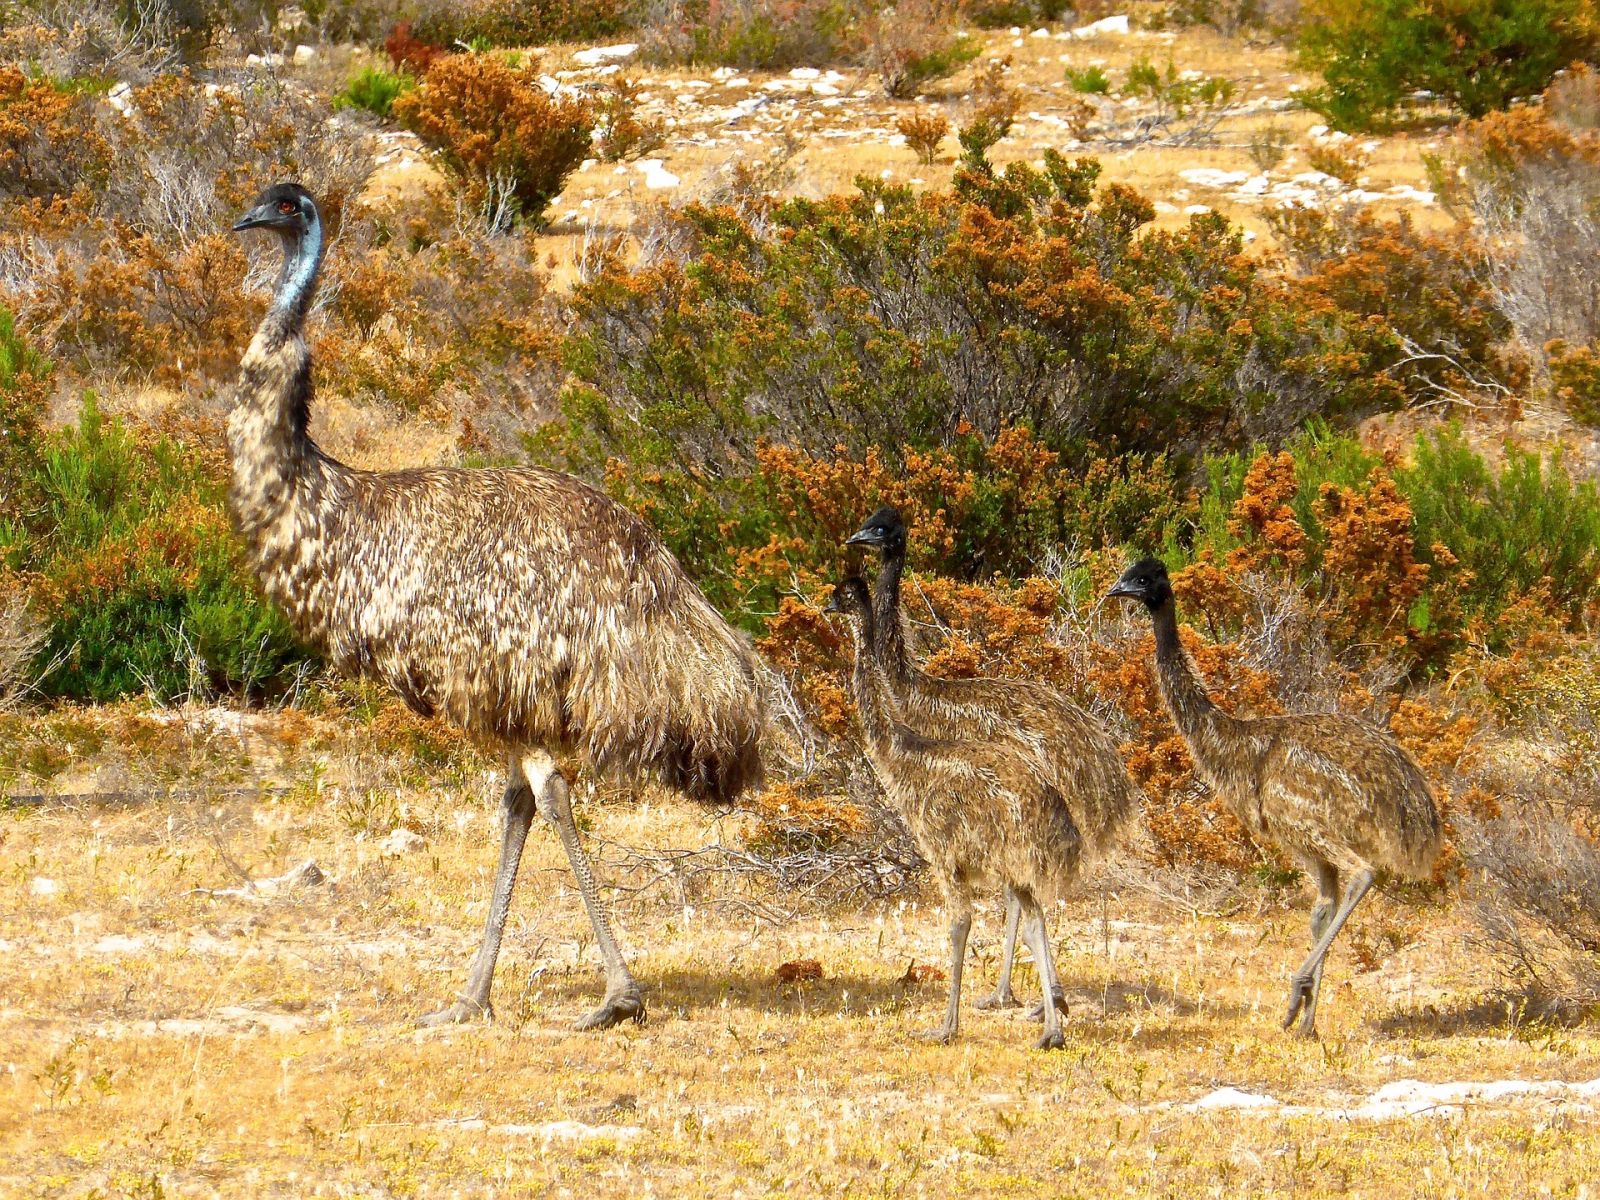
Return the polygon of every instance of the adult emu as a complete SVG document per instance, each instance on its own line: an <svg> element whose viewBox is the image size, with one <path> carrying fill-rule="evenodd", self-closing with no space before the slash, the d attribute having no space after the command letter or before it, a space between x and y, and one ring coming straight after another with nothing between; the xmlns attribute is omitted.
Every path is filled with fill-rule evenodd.
<svg viewBox="0 0 1600 1200"><path fill-rule="evenodd" d="M1046 997L1060 992L1042 908L1072 885L1083 843L1067 809L1040 770L1036 754L1006 739L959 740L926 738L898 721L888 683L872 652L874 615L866 584L858 577L849 577L836 586L830 608L848 616L854 626L855 650L852 684L868 757L892 807L901 815L944 892L951 909L949 999L945 1022L927 1037L947 1043L958 1033L961 982L974 898L982 889L1000 886L1016 898ZM1037 1048L1060 1048L1064 1040L1058 1006L1046 1002L1042 1012L1045 1028Z"/></svg>
<svg viewBox="0 0 1600 1200"><path fill-rule="evenodd" d="M926 674L915 665L907 648L901 597L901 581L907 558L908 531L898 510L887 505L873 512L846 544L877 548L882 561L873 594L874 636L873 651L894 695L905 723L918 732L934 738L982 739L1005 738L1034 752L1091 854L1106 852L1142 801L1142 793L1130 777L1110 731L1056 689L1036 681L991 678L945 679ZM981 1009L1016 1006L1010 982L1020 913L1014 897L1008 895L1001 972L994 992L977 1003Z"/></svg>
<svg viewBox="0 0 1600 1200"><path fill-rule="evenodd" d="M313 198L296 183L270 187L234 230L267 229L280 237L285 257L273 301L244 357L227 429L232 459L231 509L254 573L300 634L340 669L379 678L421 715L441 717L508 752L503 843L484 935L463 993L424 1025L491 1017L491 981L523 847L535 810L553 822L574 871L605 964L605 1001L577 1025L598 1028L646 1017L642 997L617 945L572 815L568 787L553 755L574 752L597 770L633 777L647 772L696 799L724 803L761 779L758 738L765 721L754 655L745 640L728 627L642 520L570 476L537 469L360 471L323 454L307 433L312 365L301 332L324 251L324 229Z"/></svg>
<svg viewBox="0 0 1600 1200"><path fill-rule="evenodd" d="M1381 869L1409 879L1428 878L1441 851L1441 827L1436 805L1418 766L1387 732L1355 717L1333 714L1284 715L1249 720L1234 718L1217 707L1205 693L1180 644L1173 592L1165 565L1147 558L1130 566L1107 595L1140 601L1154 619L1156 676L1168 710L1189 748L1199 774L1219 793L1254 839L1275 842L1305 864L1317 879L1320 896L1311 916L1312 951L1293 976L1284 1029L1300 1018L1298 1035L1312 1036L1323 966L1330 945ZM1341 901L1338 895L1341 871L1350 877Z"/></svg>

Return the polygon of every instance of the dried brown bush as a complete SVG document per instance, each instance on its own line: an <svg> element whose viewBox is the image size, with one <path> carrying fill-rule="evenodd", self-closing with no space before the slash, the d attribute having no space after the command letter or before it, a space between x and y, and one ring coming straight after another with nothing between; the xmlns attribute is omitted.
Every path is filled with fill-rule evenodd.
<svg viewBox="0 0 1600 1200"><path fill-rule="evenodd" d="M948 120L942 113L928 109L905 115L897 121L896 128L923 165L932 165L936 160L939 147L950 128Z"/></svg>
<svg viewBox="0 0 1600 1200"><path fill-rule="evenodd" d="M1514 811L1487 821L1458 820L1458 840L1479 886L1475 912L1481 940L1500 956L1511 977L1541 999L1563 1006L1586 1008L1600 1002L1600 845L1574 828L1572 820L1535 802L1519 804Z"/></svg>
<svg viewBox="0 0 1600 1200"><path fill-rule="evenodd" d="M45 631L29 612L26 595L19 590L10 594L0 594L0 710L13 707L33 681L32 671L35 659L45 640Z"/></svg>
<svg viewBox="0 0 1600 1200"><path fill-rule="evenodd" d="M614 162L640 157L662 146L667 138L664 123L658 118L640 118L639 107L643 86L638 80L619 75L613 78L596 103L597 129L595 147L603 160Z"/></svg>
<svg viewBox="0 0 1600 1200"><path fill-rule="evenodd" d="M898 0L897 4L874 4L860 25L867 63L879 76L888 95L899 98L914 96L924 84L950 76L978 55L982 47L977 40L955 32L956 19L960 11L960 0Z"/></svg>

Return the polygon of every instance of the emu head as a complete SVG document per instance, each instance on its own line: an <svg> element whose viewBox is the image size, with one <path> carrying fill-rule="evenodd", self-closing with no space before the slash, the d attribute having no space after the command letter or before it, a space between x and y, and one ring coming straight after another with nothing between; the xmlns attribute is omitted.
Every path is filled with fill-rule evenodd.
<svg viewBox="0 0 1600 1200"><path fill-rule="evenodd" d="M831 598L825 610L831 613L837 613L852 617L862 617L870 614L870 595L866 582L859 576L849 576L835 585Z"/></svg>
<svg viewBox="0 0 1600 1200"><path fill-rule="evenodd" d="M257 228L270 229L289 241L298 240L320 221L317 208L309 192L298 183L284 182L273 185L260 195L254 207L232 226L234 233Z"/></svg>
<svg viewBox="0 0 1600 1200"><path fill-rule="evenodd" d="M1159 559L1145 558L1129 566L1107 594L1107 598L1122 597L1139 601L1152 613L1172 602L1173 593L1166 567Z"/></svg>
<svg viewBox="0 0 1600 1200"><path fill-rule="evenodd" d="M876 546L884 556L904 552L907 540L907 530L899 511L891 506L882 506L870 515L859 530L847 539L846 545Z"/></svg>

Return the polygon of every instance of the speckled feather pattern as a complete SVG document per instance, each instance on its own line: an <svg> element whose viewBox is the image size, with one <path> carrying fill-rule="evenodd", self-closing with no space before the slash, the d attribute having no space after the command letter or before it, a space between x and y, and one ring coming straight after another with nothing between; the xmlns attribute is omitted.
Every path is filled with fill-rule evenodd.
<svg viewBox="0 0 1600 1200"><path fill-rule="evenodd" d="M1033 681L989 678L950 680L927 675L913 664L908 650L896 566L886 561L875 591L874 629L882 630L877 651L902 719L912 729L931 738L1004 739L1032 754L1081 834L1086 852L1100 854L1109 849L1143 801L1143 794L1128 773L1116 743L1107 729L1056 689Z"/></svg>
<svg viewBox="0 0 1600 1200"><path fill-rule="evenodd" d="M1208 698L1177 639L1175 615L1157 614L1157 675L1163 698L1195 761L1197 771L1216 791L1255 840L1280 846L1309 867L1323 861L1349 873L1371 866L1410 879L1427 879L1440 853L1442 834L1438 811L1420 768L1390 734L1359 718L1337 714L1289 715L1246 720L1225 713Z"/></svg>
<svg viewBox="0 0 1600 1200"><path fill-rule="evenodd" d="M433 469L375 473L351 469L324 455L306 433L311 367L305 345L287 320L267 318L245 356L228 434L233 461L231 508L256 576L302 637L323 651L336 667L387 682L417 713L442 716L481 740L578 752L601 772L650 773L696 797L725 802L760 779L758 744L765 720L756 660L748 642L726 624L644 522L607 497L571 476L537 469Z"/></svg>
<svg viewBox="0 0 1600 1200"><path fill-rule="evenodd" d="M867 756L891 806L899 813L947 894L970 902L1006 885L1047 905L1068 893L1077 872L1084 843L1067 807L1041 771L1034 750L1007 739L965 740L926 737L899 721L888 682L871 653L871 613L865 609L851 616L856 629L856 661L853 673L853 691L862 725Z"/></svg>

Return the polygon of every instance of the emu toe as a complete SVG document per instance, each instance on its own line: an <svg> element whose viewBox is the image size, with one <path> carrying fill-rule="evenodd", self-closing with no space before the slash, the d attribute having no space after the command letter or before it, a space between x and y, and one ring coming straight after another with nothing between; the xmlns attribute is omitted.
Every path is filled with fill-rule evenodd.
<svg viewBox="0 0 1600 1200"><path fill-rule="evenodd" d="M1057 1030L1051 1031L1047 1030L1035 1044L1035 1048L1041 1050L1050 1050L1063 1049L1065 1042L1063 1031Z"/></svg>
<svg viewBox="0 0 1600 1200"><path fill-rule="evenodd" d="M947 1045L955 1040L957 1030L947 1025L942 1025L931 1030L925 1031L917 1035L919 1040L934 1044Z"/></svg>
<svg viewBox="0 0 1600 1200"><path fill-rule="evenodd" d="M419 1027L434 1027L453 1024L463 1024L478 1020L491 1024L494 1019L493 1007L487 1003L480 1005L459 999L443 1009L419 1017L416 1022Z"/></svg>
<svg viewBox="0 0 1600 1200"><path fill-rule="evenodd" d="M1028 1019L1037 1023L1042 1023L1045 1018L1045 1011L1043 999L1031 1008L1028 1014ZM1056 989L1053 994L1056 1009L1064 1015L1068 1012L1068 1004L1063 992Z"/></svg>
<svg viewBox="0 0 1600 1200"><path fill-rule="evenodd" d="M647 1013L641 996L636 987L631 987L616 995L607 997L603 1004L574 1024L575 1030L607 1029L626 1021L641 1025L647 1021Z"/></svg>
<svg viewBox="0 0 1600 1200"><path fill-rule="evenodd" d="M1297 1036L1305 1037L1314 1036L1315 975L1298 973L1292 978L1288 1009L1282 1027L1287 1030L1296 1023L1296 1018L1304 1014L1299 1026L1295 1031Z"/></svg>
<svg viewBox="0 0 1600 1200"><path fill-rule="evenodd" d="M1009 988L1002 989L998 988L993 992L975 1001L975 1008L982 1010L989 1010L1006 1009L1020 1007L1021 1003Z"/></svg>

